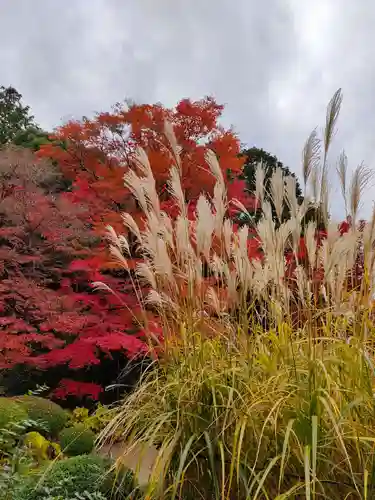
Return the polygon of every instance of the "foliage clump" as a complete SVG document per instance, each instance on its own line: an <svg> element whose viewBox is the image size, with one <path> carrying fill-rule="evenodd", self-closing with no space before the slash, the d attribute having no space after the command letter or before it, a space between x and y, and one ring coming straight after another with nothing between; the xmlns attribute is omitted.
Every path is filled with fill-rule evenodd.
<svg viewBox="0 0 375 500"><path fill-rule="evenodd" d="M20 487L28 474L32 473L34 467L44 460L40 447L30 449L26 438L28 430L33 427L34 423L27 419L19 420L20 414L14 421L8 421L5 426L0 428L0 463L1 467L0 474L0 488L2 500L13 500L15 491ZM11 402L10 407L15 403Z"/></svg>
<svg viewBox="0 0 375 500"><path fill-rule="evenodd" d="M3 146L13 141L17 134L34 125L34 118L30 113L30 106L24 106L22 102L22 95L12 86L7 87L1 86L0 89L0 146Z"/></svg>
<svg viewBox="0 0 375 500"><path fill-rule="evenodd" d="M56 437L65 426L69 417L67 412L56 403L47 399L41 397L25 395L14 398L14 400L25 409L30 419L36 422L38 429L47 433L52 436Z"/></svg>
<svg viewBox="0 0 375 500"><path fill-rule="evenodd" d="M103 458L91 455L84 455L82 456L72 457L65 460L57 461L41 470L39 474L28 477L24 484L14 496L14 500L44 500L48 496L60 498L74 498L77 494L83 494L86 492L92 494L100 493L105 494L110 491L112 481L109 474L110 462Z"/></svg>
<svg viewBox="0 0 375 500"><path fill-rule="evenodd" d="M58 443L51 442L48 440L38 432L34 431L26 433L24 440L24 444L29 451L32 457L38 464L42 464L44 462L55 458L59 455L61 451L60 447Z"/></svg>
<svg viewBox="0 0 375 500"><path fill-rule="evenodd" d="M64 429L59 435L59 439L61 448L64 454L69 456L73 456L82 455L90 453L93 449L95 440L95 434L83 424L78 424L74 426Z"/></svg>
<svg viewBox="0 0 375 500"><path fill-rule="evenodd" d="M26 409L20 404L16 401L14 401L10 398L0 397L0 429L6 428L8 424L13 423L19 423L26 420L28 416Z"/></svg>
<svg viewBox="0 0 375 500"><path fill-rule="evenodd" d="M86 428L91 430L96 434L100 433L110 422L112 418L116 411L116 407L110 407L103 405L99 403L95 408L95 412L94 410L91 414L88 409L83 407L77 407L71 412L69 420L69 426L73 426L79 424L83 424ZM121 431L119 437L121 439Z"/></svg>

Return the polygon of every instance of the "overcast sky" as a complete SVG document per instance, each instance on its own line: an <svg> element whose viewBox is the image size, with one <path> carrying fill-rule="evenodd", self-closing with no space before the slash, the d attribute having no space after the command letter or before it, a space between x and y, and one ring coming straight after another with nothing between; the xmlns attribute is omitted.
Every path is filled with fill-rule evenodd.
<svg viewBox="0 0 375 500"><path fill-rule="evenodd" d="M108 110L115 102L130 98L140 102L160 102L171 106L184 97L199 98L210 94L226 106L223 120L226 125L233 125L242 142L263 148L276 155L297 174L301 173L300 161L303 144L311 129L324 124L326 104L338 87L343 87L344 100L335 151L345 148L352 168L362 161L375 169L375 3L371 0L85 0L63 2L52 0L0 0L0 49L1 85L14 85L23 95L39 123L50 129L71 117L79 118L97 111ZM375 196L369 193L366 198L367 213ZM333 182L332 189L337 196L337 187Z"/></svg>

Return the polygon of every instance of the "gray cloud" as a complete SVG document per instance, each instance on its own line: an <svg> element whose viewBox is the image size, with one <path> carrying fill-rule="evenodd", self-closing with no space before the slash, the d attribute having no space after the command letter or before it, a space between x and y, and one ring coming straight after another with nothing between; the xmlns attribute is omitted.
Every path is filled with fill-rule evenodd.
<svg viewBox="0 0 375 500"><path fill-rule="evenodd" d="M243 142L262 147L272 152L299 174L301 150L306 137L313 127L324 124L325 106L336 89L342 86L344 94L344 105L332 157L345 147L352 167L362 160L375 167L374 131L375 43L374 23L375 6L371 0L356 2L349 0L265 0L261 2L253 0L157 0L81 0L77 2L60 2L48 0L2 0L0 10L0 62L2 70L2 83L15 85L30 105L39 122L50 129L71 116L80 117L98 110L107 110L114 103L128 97L143 102L162 102L170 106L183 97L199 98L210 93L226 106L223 122L234 126ZM366 197L366 210L368 214L373 195ZM342 206L335 202L335 211Z"/></svg>

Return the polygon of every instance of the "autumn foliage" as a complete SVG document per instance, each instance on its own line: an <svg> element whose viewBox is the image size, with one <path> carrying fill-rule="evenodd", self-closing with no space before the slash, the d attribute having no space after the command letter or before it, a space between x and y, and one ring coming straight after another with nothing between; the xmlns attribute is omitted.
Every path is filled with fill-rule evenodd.
<svg viewBox="0 0 375 500"><path fill-rule="evenodd" d="M121 213L128 212L141 224L141 212L132 193L124 187L123 174L138 168L137 149L141 145L149 155L163 209L172 216L174 209L166 184L174 157L170 142L171 132L164 124L170 122L182 150L180 157L183 187L191 216L194 217L196 201L201 192L212 194L215 181L204 159L209 146L218 156L223 174L231 171L230 196L239 198L250 210L254 208L254 197L243 193L243 181L235 180L242 167L239 141L230 130L226 130L217 122L223 109L212 98L194 102L183 100L172 111L157 105L130 106L124 109L118 107L111 113L98 114L94 119L68 123L56 130L52 141L40 147L38 162L28 150L12 150L2 153L1 163L0 248L1 255L0 312L1 337L0 356L1 369L10 370L19 364L46 370L60 365L71 370L69 379L64 376L54 393L56 397L88 394L97 399L102 389L99 384L75 378L75 370L98 365L115 352L122 352L125 359L132 359L147 354L143 315L133 289L130 274L119 269L118 261L108 251L107 226L111 225L120 232L124 231ZM73 187L65 192L57 192L56 185L61 177L69 181ZM107 291L93 289L92 282L103 281L108 287ZM135 266L139 260L135 251L129 267ZM156 322L153 335L159 335ZM155 319L151 313L145 317ZM239 209L233 207L233 215Z"/></svg>
<svg viewBox="0 0 375 500"><path fill-rule="evenodd" d="M123 361L136 359L149 354L150 329L153 339L160 340L159 320L152 311L144 311L134 290L134 269L142 258L128 233L130 256L125 270L119 257L109 251L107 227L112 226L119 235L125 232L122 215L126 211L142 229L143 212L133 191L124 185L124 175L141 170L139 147L143 148L151 165L161 209L173 219L178 215L178 208L168 186L171 166L177 161L189 219L194 219L198 197L202 192L212 197L215 181L207 161L208 148L216 154L220 170L227 181L228 215L236 224L241 205L251 213L259 209L259 203L240 178L243 162L240 156L240 142L232 131L224 129L218 122L223 109L211 97L198 101L183 100L173 110L157 105L133 105L97 115L94 119L70 122L56 130L52 141L41 146L36 159L28 150L6 150L0 154L0 369L9 371L22 364L45 371L57 366L68 368L69 376L63 375L53 394L60 398L89 395L96 400L102 391L101 381L85 380L76 375L79 370L101 365L104 359L110 360L115 353L121 353ZM252 229L248 243L249 256L256 259L262 259L261 243ZM298 258L307 263L306 248L302 237ZM291 278L297 262L286 255ZM62 178L71 188L65 191L56 188ZM105 286L98 290L92 282L104 282Z"/></svg>
<svg viewBox="0 0 375 500"><path fill-rule="evenodd" d="M67 145L64 149L55 144L43 145L38 155L57 161L64 174L73 181L72 200L78 203L84 202L90 214L90 222L97 234L103 236L109 224L119 233L124 231L121 213L128 210L138 223L142 213L137 206L131 192L124 187L123 176L128 170L137 168L136 153L137 147L141 146L147 154L155 176L156 186L165 210L173 214L173 207L168 203L169 198L166 184L174 157L169 140L171 134L165 127L165 121L169 122L173 128L178 145L182 148L181 157L182 187L193 212L195 201L201 192L212 194L214 179L205 161L205 153L209 147L219 156L221 169L225 175L229 171L235 174L241 173L243 160L239 158L240 143L231 130L226 130L217 122L224 108L209 97L200 101L183 100L173 109L167 109L159 105L133 105L126 108L117 107L112 113L101 113L92 120L85 119L81 122L70 122L56 130L55 138ZM102 266L116 267L116 263L104 261L103 246L98 254L102 258Z"/></svg>
<svg viewBox="0 0 375 500"><path fill-rule="evenodd" d="M64 365L72 370L98 364L103 354L110 356L111 350L122 350L129 358L146 350L143 341L126 331L136 332L131 320L137 305L134 295L126 293L126 283L118 279L108 277L107 282L116 293L94 293L90 288L90 280L103 278L98 269L98 264L91 256L91 248L95 247L96 238L89 225L85 221L88 217L87 208L72 202L68 195L54 193L52 187L59 174L48 161L37 161L28 150L8 150L2 152L0 158L0 367L3 372L21 364L42 369ZM77 380L68 386L70 393L82 393L81 383ZM96 395L100 387L84 386ZM63 395L60 387L58 394Z"/></svg>

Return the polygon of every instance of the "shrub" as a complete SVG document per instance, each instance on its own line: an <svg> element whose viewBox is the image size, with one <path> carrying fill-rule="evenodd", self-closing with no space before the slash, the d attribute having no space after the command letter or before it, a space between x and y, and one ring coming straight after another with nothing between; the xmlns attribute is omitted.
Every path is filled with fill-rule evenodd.
<svg viewBox="0 0 375 500"><path fill-rule="evenodd" d="M83 424L79 424L72 427L64 429L59 435L60 445L63 453L70 456L74 456L86 454L90 453L93 449L95 440L95 434Z"/></svg>
<svg viewBox="0 0 375 500"><path fill-rule="evenodd" d="M47 432L50 436L56 437L66 424L68 420L68 413L58 405L50 400L35 396L20 396L13 399L23 406L31 420L35 421L37 425L35 430Z"/></svg>
<svg viewBox="0 0 375 500"><path fill-rule="evenodd" d="M59 455L61 451L60 446L56 443L50 442L39 433L35 431L27 433L24 439L24 445L29 449L30 453L33 457L38 463L42 463L47 460L55 458Z"/></svg>
<svg viewBox="0 0 375 500"><path fill-rule="evenodd" d="M37 464L34 457L22 438L30 427L33 425L33 422L26 420L18 421L9 421L5 427L0 428L0 462L1 466L0 475L0 490L2 500L13 500L15 491L23 484L25 477L31 473L33 469Z"/></svg>
<svg viewBox="0 0 375 500"><path fill-rule="evenodd" d="M40 475L29 477L21 489L14 494L13 500L45 500L48 496L60 498L74 498L76 494L83 494L86 492L90 494L95 494L99 492L105 494L110 490L112 483L112 479L108 473L110 466L110 462L100 457L89 455L73 457L64 460L55 462L50 466L45 468Z"/></svg>
<svg viewBox="0 0 375 500"><path fill-rule="evenodd" d="M11 423L13 424L19 422L25 421L28 415L26 411L21 404L9 398L0 397L0 429L5 428Z"/></svg>
<svg viewBox="0 0 375 500"><path fill-rule="evenodd" d="M75 408L70 415L69 424L68 426L73 426L79 424L83 424L86 428L91 430L96 434L102 432L111 421L114 414L116 414L116 408L102 405L100 402L90 415L88 408L79 407ZM122 432L121 428L119 428L116 436L113 435L114 441L121 440L122 436Z"/></svg>

